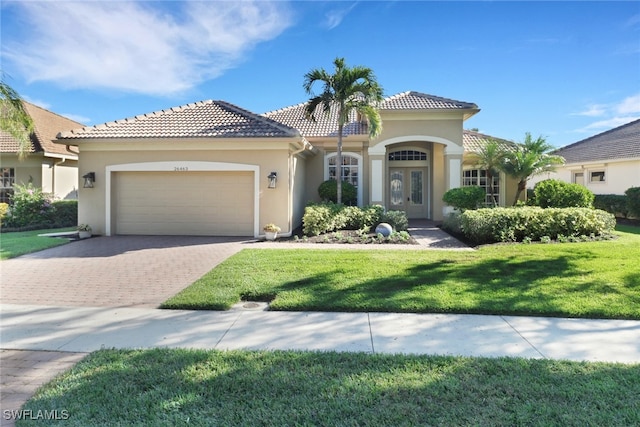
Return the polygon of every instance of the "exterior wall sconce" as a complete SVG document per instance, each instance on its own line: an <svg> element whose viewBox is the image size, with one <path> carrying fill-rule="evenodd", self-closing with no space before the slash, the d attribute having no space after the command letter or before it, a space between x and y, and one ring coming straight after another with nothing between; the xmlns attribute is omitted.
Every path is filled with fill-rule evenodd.
<svg viewBox="0 0 640 427"><path fill-rule="evenodd" d="M277 177L277 173L275 172L271 172L268 176L268 188L276 188Z"/></svg>
<svg viewBox="0 0 640 427"><path fill-rule="evenodd" d="M83 176L84 180L84 184L83 187L86 188L94 188L95 178L95 172L89 172Z"/></svg>

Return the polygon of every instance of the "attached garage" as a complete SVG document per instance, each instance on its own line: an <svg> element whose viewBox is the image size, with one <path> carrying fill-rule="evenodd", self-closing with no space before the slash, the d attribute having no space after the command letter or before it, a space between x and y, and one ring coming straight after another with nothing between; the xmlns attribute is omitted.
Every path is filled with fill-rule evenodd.
<svg viewBox="0 0 640 427"><path fill-rule="evenodd" d="M115 234L158 235L207 235L230 236L254 236L254 221L253 172L209 172L205 171L187 172L177 172L117 172L112 179L115 203Z"/></svg>

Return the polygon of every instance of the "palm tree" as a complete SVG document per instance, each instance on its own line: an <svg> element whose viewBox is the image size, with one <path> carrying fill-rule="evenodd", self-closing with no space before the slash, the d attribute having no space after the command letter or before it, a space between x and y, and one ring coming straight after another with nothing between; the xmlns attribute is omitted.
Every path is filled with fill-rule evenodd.
<svg viewBox="0 0 640 427"><path fill-rule="evenodd" d="M21 98L17 92L4 81L4 75L3 73L0 82L0 130L7 132L18 141L18 158L22 160L27 156L31 148L31 141L30 136L34 129L33 121L25 109Z"/></svg>
<svg viewBox="0 0 640 427"><path fill-rule="evenodd" d="M530 133L526 133L525 141L513 151L507 152L501 168L507 174L518 180L517 192L514 199L513 205L515 206L521 194L526 188L527 180L531 177L541 173L555 170L558 165L564 164L564 158L560 156L548 154L554 147L547 143L545 138L540 136L534 140Z"/></svg>
<svg viewBox="0 0 640 427"><path fill-rule="evenodd" d="M494 206L498 206L498 202L495 197L493 182L493 177L498 175L505 158L506 152L497 141L491 140L486 144L484 145L476 155L477 156L476 163L476 167L479 169L485 170L490 199Z"/></svg>
<svg viewBox="0 0 640 427"><path fill-rule="evenodd" d="M312 96L305 108L306 117L314 121L317 107L321 106L322 110L326 115L330 114L332 109L337 109L338 123L338 136L336 160L337 198L337 203L342 203L342 142L344 125L348 122L350 114L354 109L368 119L370 137L374 138L379 135L382 129L382 122L376 106L383 98L383 89L378 83L373 72L370 68L360 66L346 67L344 58L335 58L334 63L335 69L333 74L330 74L322 68L312 70L305 74L303 86L308 95ZM322 82L324 90L318 95L314 95L312 88L316 82Z"/></svg>

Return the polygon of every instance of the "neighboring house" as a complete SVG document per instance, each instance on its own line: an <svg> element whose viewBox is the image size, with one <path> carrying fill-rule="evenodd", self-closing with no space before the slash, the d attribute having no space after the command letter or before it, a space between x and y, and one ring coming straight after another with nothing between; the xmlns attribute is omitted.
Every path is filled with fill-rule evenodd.
<svg viewBox="0 0 640 427"><path fill-rule="evenodd" d="M342 165L336 165L337 125L336 115L328 116L319 111L315 121L304 118L304 103L259 115L223 101L204 101L104 124L60 133L56 142L63 144L78 144L81 153L80 175L95 174L93 188L81 188L79 198L79 222L90 224L98 234L183 234L259 236L265 223L277 223L285 235L300 226L305 204L320 200L316 189L325 180L336 176L340 168L345 178L358 188L358 205L380 204L391 210L405 210L409 218L442 220L445 208L441 198L447 190L473 181L473 162L465 158L465 147L468 143L471 151L488 136L463 131L463 122L480 110L475 104L413 92L404 92L385 99L379 107L384 129L378 139L369 139L366 121L353 113L344 129ZM501 187L501 200L512 197Z"/></svg>
<svg viewBox="0 0 640 427"><path fill-rule="evenodd" d="M640 119L561 148L552 153L565 158L566 163L554 172L538 176L530 182L530 187L543 180L551 178L582 185L596 194L623 194L629 187L640 187Z"/></svg>
<svg viewBox="0 0 640 427"><path fill-rule="evenodd" d="M0 187L0 202L8 203L15 184L32 184L46 193L53 193L57 199L76 199L78 182L78 154L77 147L71 147L69 151L66 146L53 143L59 132L83 126L79 123L56 114L28 102L23 102L25 109L34 122L34 131L31 136L31 149L27 157L23 160L18 160L18 142L8 133L0 130L0 170L1 174Z"/></svg>

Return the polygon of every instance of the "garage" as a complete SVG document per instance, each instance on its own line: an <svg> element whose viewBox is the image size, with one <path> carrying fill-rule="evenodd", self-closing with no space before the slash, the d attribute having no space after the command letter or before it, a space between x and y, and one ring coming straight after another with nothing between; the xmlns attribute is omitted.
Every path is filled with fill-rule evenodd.
<svg viewBox="0 0 640 427"><path fill-rule="evenodd" d="M254 236L254 171L118 171L112 175L112 200L114 204L115 234L154 235Z"/></svg>

